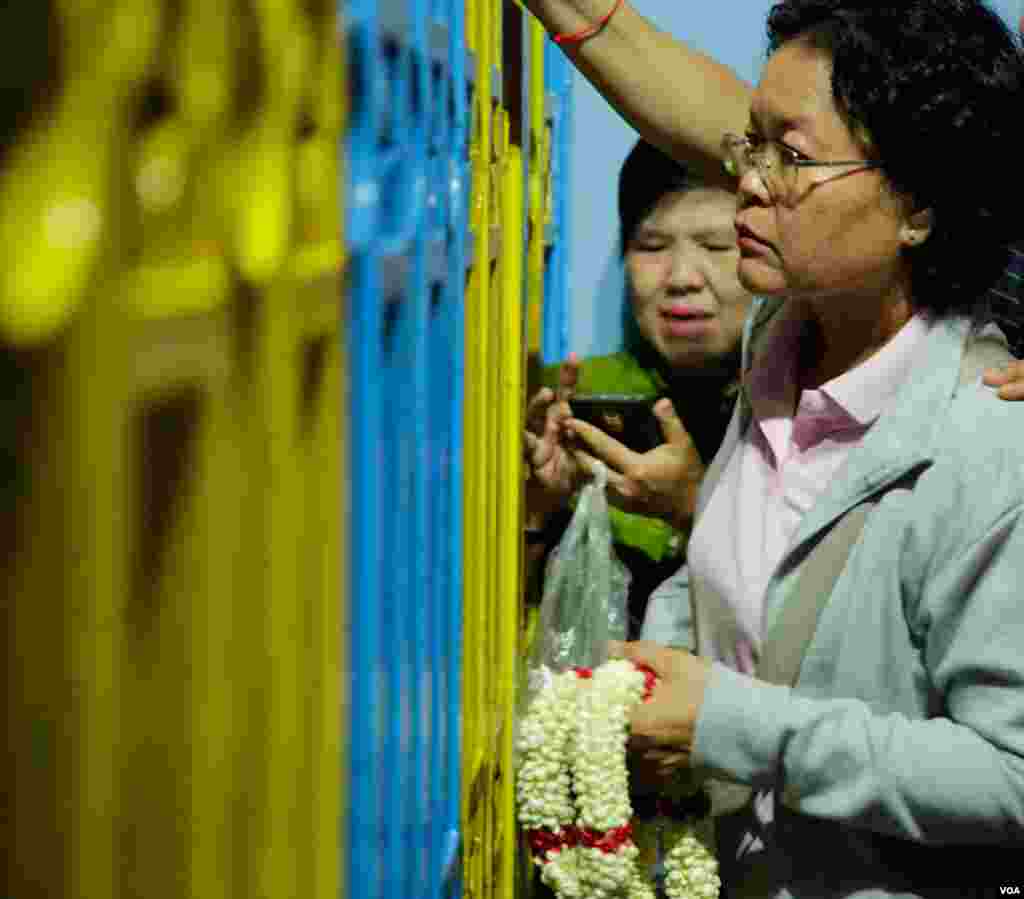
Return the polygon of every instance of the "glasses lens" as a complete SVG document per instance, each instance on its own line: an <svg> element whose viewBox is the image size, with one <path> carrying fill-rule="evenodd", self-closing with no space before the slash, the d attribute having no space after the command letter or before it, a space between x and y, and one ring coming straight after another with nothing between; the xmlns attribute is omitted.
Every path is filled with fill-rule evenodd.
<svg viewBox="0 0 1024 899"><path fill-rule="evenodd" d="M774 200L782 200L787 193L786 171L782 165L778 145L771 141L763 141L752 153L755 159L759 174L767 190Z"/></svg>
<svg viewBox="0 0 1024 899"><path fill-rule="evenodd" d="M753 147L749 139L737 135L729 134L723 139L725 169L730 175L742 179L751 168L756 169L758 176L773 199L778 201L786 195L785 172L780 160L778 150L774 143L766 141Z"/></svg>
<svg viewBox="0 0 1024 899"><path fill-rule="evenodd" d="M727 135L723 141L724 149L724 163L726 171L731 175L737 178L742 178L754 163L749 154L749 146L746 140L736 135Z"/></svg>

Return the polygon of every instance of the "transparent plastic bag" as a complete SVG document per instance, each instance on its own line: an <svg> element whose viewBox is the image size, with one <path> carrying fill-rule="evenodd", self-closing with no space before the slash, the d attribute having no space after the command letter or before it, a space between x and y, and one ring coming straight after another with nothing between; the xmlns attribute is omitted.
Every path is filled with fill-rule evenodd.
<svg viewBox="0 0 1024 899"><path fill-rule="evenodd" d="M627 633L627 597L630 581L629 571L614 553L606 490L608 470L599 462L596 476L582 488L569 526L547 562L537 629L531 654L528 695L544 687L551 676L573 667L595 667L607 660L607 642L625 640Z"/></svg>

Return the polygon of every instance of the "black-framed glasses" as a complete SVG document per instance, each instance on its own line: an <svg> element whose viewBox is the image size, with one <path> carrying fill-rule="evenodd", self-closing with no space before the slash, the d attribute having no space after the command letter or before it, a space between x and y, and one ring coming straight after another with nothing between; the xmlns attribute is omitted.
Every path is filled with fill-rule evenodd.
<svg viewBox="0 0 1024 899"><path fill-rule="evenodd" d="M777 140L765 139L752 140L749 136L726 133L723 138L724 164L727 172L740 179L751 169L755 170L774 202L793 203L798 197L797 173L803 168L820 168L857 167L842 174L848 174L880 167L883 162L874 160L835 160L821 161L801 158L797 153Z"/></svg>

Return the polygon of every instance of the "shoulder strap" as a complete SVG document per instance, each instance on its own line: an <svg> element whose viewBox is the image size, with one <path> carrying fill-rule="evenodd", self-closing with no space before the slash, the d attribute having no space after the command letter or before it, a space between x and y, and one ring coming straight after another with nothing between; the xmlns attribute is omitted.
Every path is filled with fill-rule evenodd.
<svg viewBox="0 0 1024 899"><path fill-rule="evenodd" d="M789 601L785 604L765 639L758 667L758 679L781 685L795 685L804 655L814 633L821 613L864 526L869 510L874 501L870 500L860 504L848 511L811 551L802 565L798 581Z"/></svg>

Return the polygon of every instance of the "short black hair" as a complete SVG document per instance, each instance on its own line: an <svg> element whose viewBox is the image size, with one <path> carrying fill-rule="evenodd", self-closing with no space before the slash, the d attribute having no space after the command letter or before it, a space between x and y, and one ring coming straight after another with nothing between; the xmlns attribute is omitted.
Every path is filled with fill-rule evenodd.
<svg viewBox="0 0 1024 899"><path fill-rule="evenodd" d="M836 106L856 134L866 130L865 152L878 161L892 188L914 200L916 208L934 210L933 230L925 243L905 251L910 264L914 307L938 314L966 314L977 320L988 315L989 291L1007 267L1009 244L1024 235L1019 222L1024 203L1019 167L1024 149L1024 58L1019 40L996 13L977 0L786 0L773 6L767 20L769 53L797 38L831 56L831 83Z"/></svg>
<svg viewBox="0 0 1024 899"><path fill-rule="evenodd" d="M633 147L621 167L618 182L618 197L620 244L620 255L624 255L630 242L643 219L655 208L664 195L674 192L690 190L703 184L685 165L675 160L641 138Z"/></svg>

